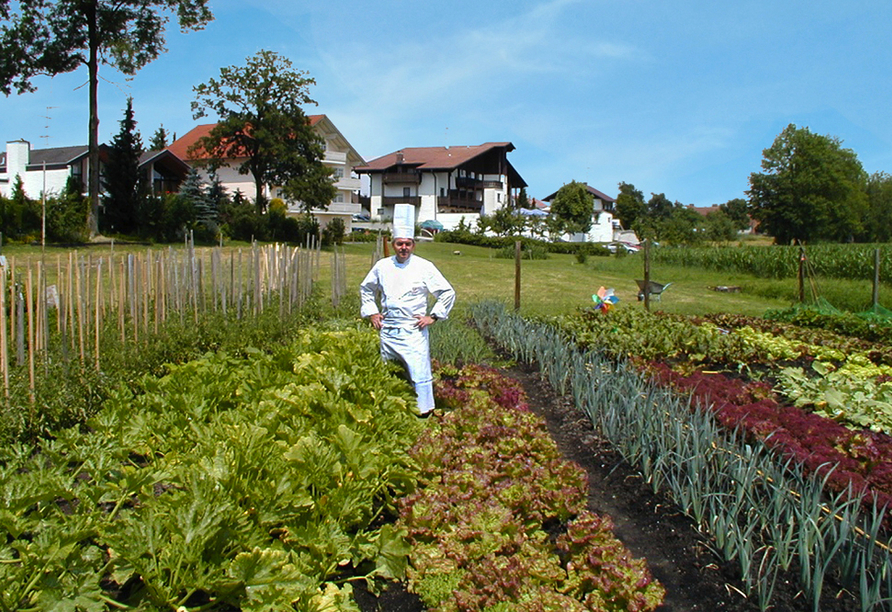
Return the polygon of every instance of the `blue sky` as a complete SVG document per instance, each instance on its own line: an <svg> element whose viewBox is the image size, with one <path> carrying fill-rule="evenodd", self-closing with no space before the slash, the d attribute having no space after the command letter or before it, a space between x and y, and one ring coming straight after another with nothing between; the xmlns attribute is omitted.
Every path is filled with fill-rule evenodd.
<svg viewBox="0 0 892 612"><path fill-rule="evenodd" d="M620 182L632 183L646 195L662 193L675 202L705 206L744 196L750 173L759 171L762 152L789 122L837 138L855 152L868 173L892 170L892 47L889 43L892 5L888 0L739 0L735 2L640 0L462 0L399 1L210 0L215 19L204 31L181 34L173 23L167 34L168 51L130 79L104 66L100 88L100 139L106 143L117 133L128 95L134 98L135 119L145 142L160 125L179 136L208 119L192 120L193 87L219 74L220 67L244 65L245 59L263 48L280 53L317 80L310 93L320 105L306 108L308 114L325 113L367 161L404 147L474 145L492 141L511 141L517 149L508 158L528 184L529 196L543 198L575 179L615 196ZM0 99L0 136L6 141L24 138L36 148L87 143L87 73L83 69L68 75L34 80L38 92Z"/></svg>

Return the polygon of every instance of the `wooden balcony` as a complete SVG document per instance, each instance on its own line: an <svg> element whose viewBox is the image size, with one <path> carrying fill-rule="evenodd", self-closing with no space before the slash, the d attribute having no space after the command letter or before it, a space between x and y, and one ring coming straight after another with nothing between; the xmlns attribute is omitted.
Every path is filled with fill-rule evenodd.
<svg viewBox="0 0 892 612"><path fill-rule="evenodd" d="M455 180L456 187L460 189L501 189L503 185L502 181L498 180L485 180L477 178L465 177L456 177Z"/></svg>
<svg viewBox="0 0 892 612"><path fill-rule="evenodd" d="M437 210L441 213L479 213L482 208L483 202L477 200L453 196L437 197Z"/></svg>
<svg viewBox="0 0 892 612"><path fill-rule="evenodd" d="M391 207L397 204L410 204L417 207L421 205L421 198L418 196L384 196L382 199L382 206L387 207Z"/></svg>
<svg viewBox="0 0 892 612"><path fill-rule="evenodd" d="M414 170L406 170L399 172L389 172L383 173L383 184L390 184L403 183L412 184L420 184L421 180L421 174Z"/></svg>

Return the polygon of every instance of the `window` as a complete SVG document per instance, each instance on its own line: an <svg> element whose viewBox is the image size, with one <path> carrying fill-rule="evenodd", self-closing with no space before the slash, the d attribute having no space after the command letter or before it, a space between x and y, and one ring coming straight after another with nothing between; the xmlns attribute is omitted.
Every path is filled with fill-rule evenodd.
<svg viewBox="0 0 892 612"><path fill-rule="evenodd" d="M344 194L342 193L338 193L336 196L334 201L339 203L343 203L345 201L344 198Z"/></svg>
<svg viewBox="0 0 892 612"><path fill-rule="evenodd" d="M333 173L333 177L338 180L343 178L344 176L344 172L343 168L335 168Z"/></svg>
<svg viewBox="0 0 892 612"><path fill-rule="evenodd" d="M411 189L408 187L404 187L403 190L403 197L410 197L411 193Z"/></svg>

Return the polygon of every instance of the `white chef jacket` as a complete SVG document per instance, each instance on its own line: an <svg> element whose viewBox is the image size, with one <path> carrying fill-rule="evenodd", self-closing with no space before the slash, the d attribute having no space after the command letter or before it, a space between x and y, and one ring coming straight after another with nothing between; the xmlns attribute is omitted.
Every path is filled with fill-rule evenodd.
<svg viewBox="0 0 892 612"><path fill-rule="evenodd" d="M405 263L399 263L395 256L379 260L360 284L361 314L364 318L380 312L384 315L383 326L380 332L381 342L381 354L384 359L398 359L404 363L415 386L420 412L425 413L433 408L432 379L428 329L418 329L416 316L423 316L427 314L429 295L437 299L429 313L442 320L447 318L455 302L455 291L432 262L412 254ZM378 298L381 303L380 311L377 302Z"/></svg>

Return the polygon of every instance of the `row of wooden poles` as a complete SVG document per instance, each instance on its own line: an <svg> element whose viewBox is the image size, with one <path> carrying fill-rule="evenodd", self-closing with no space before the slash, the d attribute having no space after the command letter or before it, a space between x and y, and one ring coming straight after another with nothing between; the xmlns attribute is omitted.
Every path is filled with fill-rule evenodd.
<svg viewBox="0 0 892 612"><path fill-rule="evenodd" d="M304 247L290 247L276 244L224 250L219 247L198 249L187 241L185 249L167 249L115 254L114 247L106 256L76 251L17 262L14 257L0 259L0 365L5 396L9 396L10 367L28 365L31 392L35 389L35 361L54 344L70 355L77 355L84 366L92 362L98 371L101 363L100 334L114 317L121 345L158 332L170 317L198 319L203 312L217 311L240 318L252 316L277 305L282 317L300 309L310 296L320 268L321 251L317 245L309 243ZM333 291L345 292L343 254L336 254L335 262L339 277L333 280Z"/></svg>

